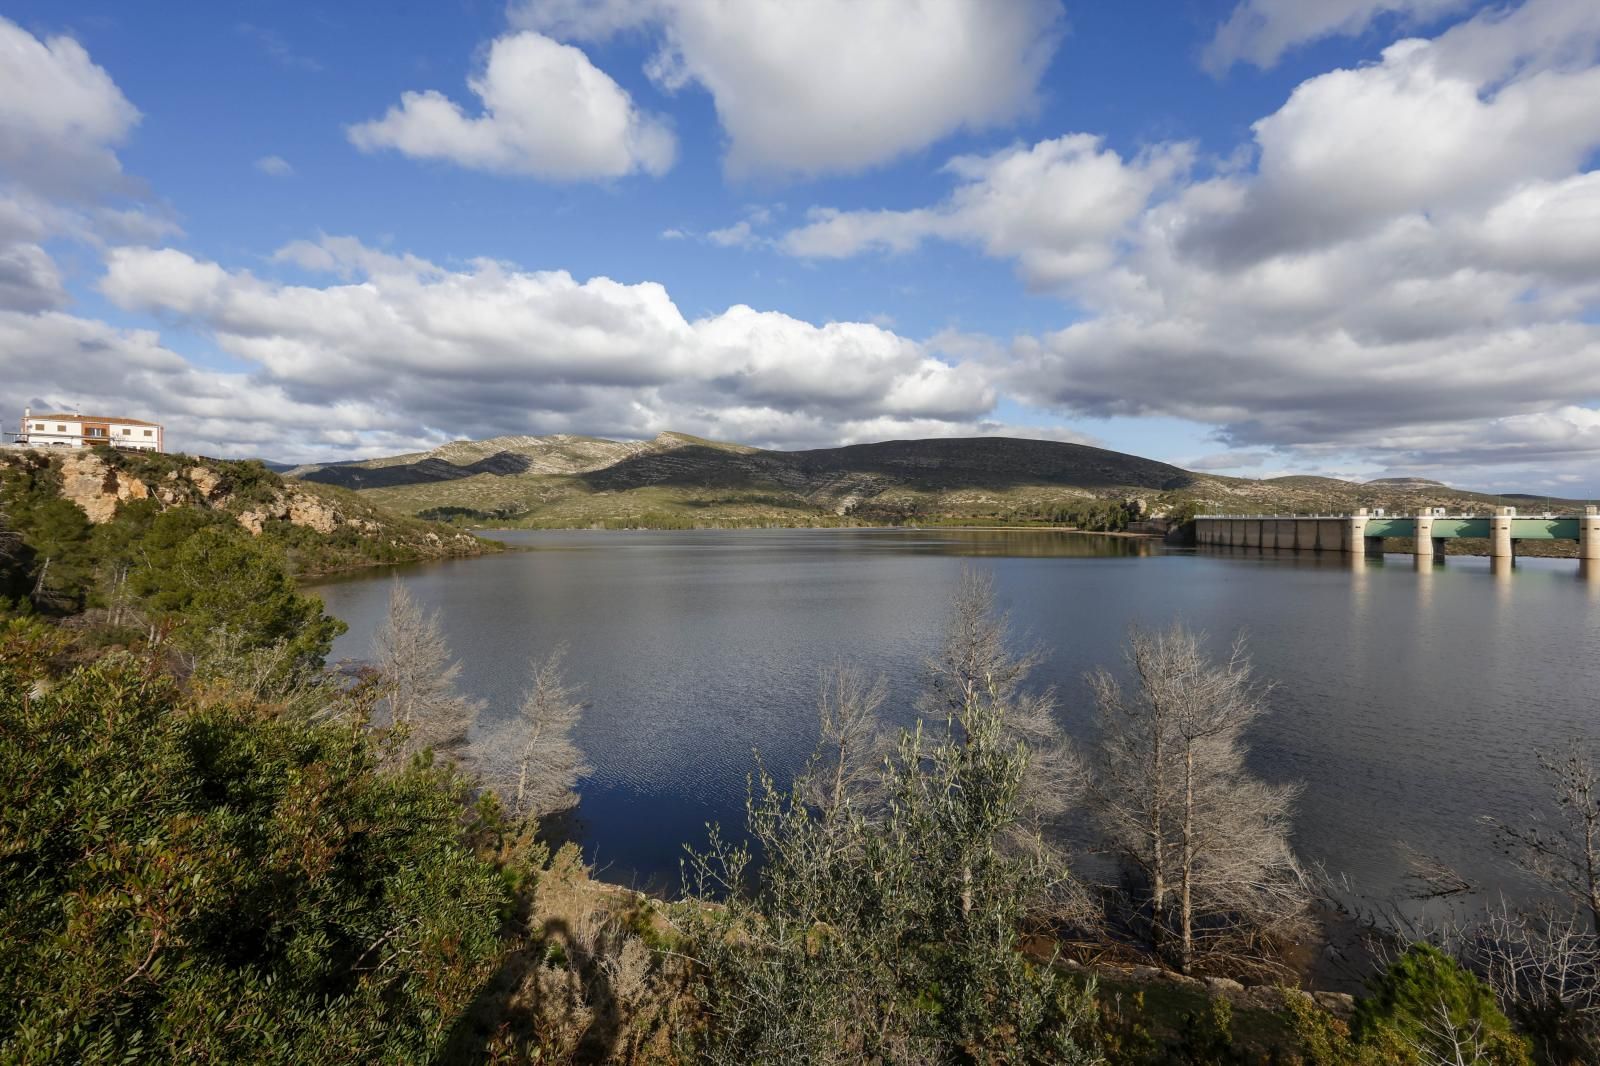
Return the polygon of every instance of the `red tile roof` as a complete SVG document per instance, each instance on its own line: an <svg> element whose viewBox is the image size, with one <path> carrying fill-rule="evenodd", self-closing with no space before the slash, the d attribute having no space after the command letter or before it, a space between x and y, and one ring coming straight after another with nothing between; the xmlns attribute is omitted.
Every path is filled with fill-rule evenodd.
<svg viewBox="0 0 1600 1066"><path fill-rule="evenodd" d="M134 426L147 426L155 428L161 428L160 424L136 419L117 417L106 417L90 415L57 413L40 413L36 412L26 416L25 421L68 421L106 423Z"/></svg>

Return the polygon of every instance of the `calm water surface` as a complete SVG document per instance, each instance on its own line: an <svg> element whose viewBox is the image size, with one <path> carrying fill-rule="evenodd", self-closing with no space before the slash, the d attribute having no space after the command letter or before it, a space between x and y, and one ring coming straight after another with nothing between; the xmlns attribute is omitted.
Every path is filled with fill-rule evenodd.
<svg viewBox="0 0 1600 1066"><path fill-rule="evenodd" d="M1493 572L1487 560L1459 558L1419 571L1408 555L1369 560L1296 553L1165 550L1146 541L1026 531L966 532L868 531L514 532L497 535L524 551L394 570L423 604L440 611L469 692L488 701L488 718L505 715L519 703L530 659L566 642L570 673L590 700L577 739L596 771L581 787L580 834L587 854L611 879L661 887L673 883L683 842L702 843L707 821L742 826L745 779L756 750L781 778L790 775L812 749L818 669L839 659L856 660L888 675L897 716L910 722L923 659L935 647L945 607L964 564L988 568L1016 629L1048 651L1037 681L1058 688L1062 721L1080 741L1092 741L1095 723L1083 674L1100 665L1118 666L1127 627L1182 620L1209 633L1218 650L1240 628L1249 633L1259 675L1274 682L1273 713L1253 733L1252 766L1268 779L1306 784L1295 827L1298 850L1380 895L1396 888L1404 870L1402 841L1440 856L1490 886L1510 885L1476 819L1481 813L1511 815L1535 801L1534 751L1576 733L1596 736L1600 579L1584 578L1573 560L1520 560L1513 571ZM330 612L351 624L334 656L364 659L386 608L389 571L317 586Z"/></svg>

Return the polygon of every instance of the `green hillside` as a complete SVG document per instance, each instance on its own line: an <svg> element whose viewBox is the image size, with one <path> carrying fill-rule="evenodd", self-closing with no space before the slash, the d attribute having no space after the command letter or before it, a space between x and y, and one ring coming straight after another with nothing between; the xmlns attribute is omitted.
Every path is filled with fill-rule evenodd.
<svg viewBox="0 0 1600 1066"><path fill-rule="evenodd" d="M1030 525L1051 524L1114 530L1141 518L1179 517L1201 511L1252 513L1348 511L1360 505L1405 510L1440 505L1459 511L1486 511L1500 499L1419 479L1389 479L1364 484L1308 475L1255 480L1198 473L1125 453L1061 442L997 437L892 441L815 450L775 451L666 433L648 442L617 442L585 437L504 437L482 442L453 442L434 451L354 463L301 467L289 472L305 482L345 487L391 511L471 525L538 527L680 527L924 524Z"/></svg>

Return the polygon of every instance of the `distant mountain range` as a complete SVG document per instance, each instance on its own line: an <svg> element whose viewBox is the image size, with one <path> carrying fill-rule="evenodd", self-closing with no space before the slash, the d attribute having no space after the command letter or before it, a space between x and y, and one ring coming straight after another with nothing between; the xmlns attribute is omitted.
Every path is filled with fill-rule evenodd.
<svg viewBox="0 0 1600 1066"><path fill-rule="evenodd" d="M1076 444L1002 437L908 440L799 451L766 450L668 432L648 441L623 442L572 435L502 437L450 443L430 451L355 462L305 465L287 470L290 477L352 489L395 511L471 522L540 526L648 526L942 522L1094 524L1112 514L1158 516L1195 509L1223 512L1317 512L1376 505L1404 511L1427 506L1483 511L1500 500L1421 478L1391 478L1362 483L1306 475L1257 480L1198 473L1133 455Z"/></svg>

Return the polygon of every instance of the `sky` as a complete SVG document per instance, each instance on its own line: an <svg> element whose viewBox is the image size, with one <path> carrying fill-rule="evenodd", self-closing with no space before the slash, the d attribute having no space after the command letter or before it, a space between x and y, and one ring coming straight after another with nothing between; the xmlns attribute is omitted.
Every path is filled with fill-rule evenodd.
<svg viewBox="0 0 1600 1066"><path fill-rule="evenodd" d="M635 440L669 430L784 449L931 436L1017 435L1095 444L1222 474L1431 477L1480 490L1600 497L1600 3L1573 0L622 0L169 4L0 0L0 417L10 429L28 406L160 420L177 450L288 461L371 457L505 434L579 433Z"/></svg>

